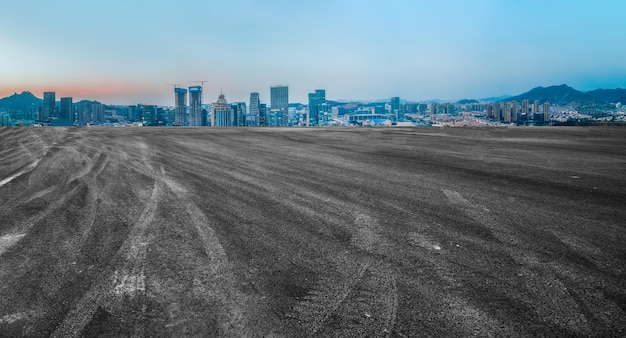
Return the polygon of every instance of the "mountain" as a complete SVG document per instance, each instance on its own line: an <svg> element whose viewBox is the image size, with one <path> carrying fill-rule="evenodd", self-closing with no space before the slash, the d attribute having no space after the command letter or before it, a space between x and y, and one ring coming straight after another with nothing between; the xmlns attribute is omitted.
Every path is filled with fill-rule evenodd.
<svg viewBox="0 0 626 338"><path fill-rule="evenodd" d="M620 102L626 105L626 89L616 88L618 89L597 89L592 91L586 92L586 94L595 98L596 99L608 104L609 103L615 103Z"/></svg>
<svg viewBox="0 0 626 338"><path fill-rule="evenodd" d="M20 94L16 93L8 97L0 99L0 109L13 110L27 110L36 111L38 107L43 106L43 99L36 98L31 92L25 91Z"/></svg>
<svg viewBox="0 0 626 338"><path fill-rule="evenodd" d="M458 100L457 104L470 104L479 103L479 101L472 99L464 99L459 101Z"/></svg>
<svg viewBox="0 0 626 338"><path fill-rule="evenodd" d="M504 95L500 96L494 97L489 97L480 99L481 102L492 102L505 101L511 98L513 96L509 95Z"/></svg>
<svg viewBox="0 0 626 338"><path fill-rule="evenodd" d="M571 106L575 107L595 105L604 105L603 102L590 95L581 92L564 84L563 85L546 87L536 87L525 93L501 101L512 101L514 100L519 101L528 100L532 103L533 101L538 100L542 103L546 102L563 106Z"/></svg>

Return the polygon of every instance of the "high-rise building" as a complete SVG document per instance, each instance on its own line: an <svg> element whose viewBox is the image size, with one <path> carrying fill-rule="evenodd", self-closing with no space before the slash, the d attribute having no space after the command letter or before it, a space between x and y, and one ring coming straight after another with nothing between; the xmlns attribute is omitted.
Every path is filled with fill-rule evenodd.
<svg viewBox="0 0 626 338"><path fill-rule="evenodd" d="M215 127L224 126L233 126L233 110L227 102L224 95L221 93L218 98L217 102L212 105L211 125Z"/></svg>
<svg viewBox="0 0 626 338"><path fill-rule="evenodd" d="M279 85L271 87L271 100L270 104L272 112L278 112L282 117L282 125L286 126L288 123L288 86Z"/></svg>
<svg viewBox="0 0 626 338"><path fill-rule="evenodd" d="M320 105L326 102L325 90L321 89L317 89L314 93L309 93L308 96L309 103L308 104L308 109L309 111L307 117L307 126L319 126L319 113Z"/></svg>
<svg viewBox="0 0 626 338"><path fill-rule="evenodd" d="M501 111L500 104L496 102L496 103L493 104L493 117L495 121L500 121L502 116L501 113Z"/></svg>
<svg viewBox="0 0 626 338"><path fill-rule="evenodd" d="M181 88L174 88L175 96L175 119L174 124L178 126L182 126L187 125L186 112L187 93L187 89Z"/></svg>
<svg viewBox="0 0 626 338"><path fill-rule="evenodd" d="M237 102L232 105L233 113L233 119L234 117L233 124L235 126L245 126L246 124L246 117L247 113L246 104L245 102Z"/></svg>
<svg viewBox="0 0 626 338"><path fill-rule="evenodd" d="M526 99L522 101L522 114L526 115L527 117L529 114L529 100Z"/></svg>
<svg viewBox="0 0 626 338"><path fill-rule="evenodd" d="M201 106L202 98L202 86L193 86L189 88L189 126L202 126L202 110Z"/></svg>
<svg viewBox="0 0 626 338"><path fill-rule="evenodd" d="M153 105L139 105L139 107L138 108L142 117L143 126L153 126L157 125L158 118L157 113L157 106Z"/></svg>
<svg viewBox="0 0 626 338"><path fill-rule="evenodd" d="M519 106L517 101L515 99L512 103L511 121L513 122L517 122L519 119Z"/></svg>
<svg viewBox="0 0 626 338"><path fill-rule="evenodd" d="M267 105L262 103L260 103L259 106L259 125L262 126L268 126L268 120L269 120L268 116L268 112Z"/></svg>
<svg viewBox="0 0 626 338"><path fill-rule="evenodd" d="M550 122L550 104L546 101L543 106L543 113L544 117L543 120L544 124L546 124Z"/></svg>
<svg viewBox="0 0 626 338"><path fill-rule="evenodd" d="M502 120L503 121L507 123L511 122L512 116L511 118L512 112L512 106L510 102L506 102L503 107Z"/></svg>
<svg viewBox="0 0 626 338"><path fill-rule="evenodd" d="M392 97L390 101L390 111L391 115L395 118L396 121L404 121L404 114L405 112L400 110L400 98L398 97Z"/></svg>
<svg viewBox="0 0 626 338"><path fill-rule="evenodd" d="M44 92L43 94L43 98L44 102L42 112L40 119L44 121L48 121L51 117L56 117L56 93L54 92Z"/></svg>
<svg viewBox="0 0 626 338"><path fill-rule="evenodd" d="M249 126L255 126L259 125L260 117L260 104L259 93L255 92L254 92L250 94L249 116L246 119L246 125Z"/></svg>
<svg viewBox="0 0 626 338"><path fill-rule="evenodd" d="M533 113L539 113L540 111L540 102L539 100L535 100L533 104Z"/></svg>
<svg viewBox="0 0 626 338"><path fill-rule="evenodd" d="M61 104L59 118L64 119L69 119L74 120L73 100L72 97L62 97L60 101L61 101Z"/></svg>

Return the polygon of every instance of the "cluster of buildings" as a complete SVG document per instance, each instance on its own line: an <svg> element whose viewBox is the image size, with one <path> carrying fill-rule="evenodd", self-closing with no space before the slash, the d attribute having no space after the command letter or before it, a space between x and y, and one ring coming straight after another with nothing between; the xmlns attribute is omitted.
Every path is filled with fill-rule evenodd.
<svg viewBox="0 0 626 338"><path fill-rule="evenodd" d="M500 103L493 103L486 106L486 116L497 122L520 124L529 123L532 121L533 124L538 125L548 124L550 121L550 105L547 101L541 104L539 100L535 100L531 106L529 100L522 100L521 105L515 100L510 102Z"/></svg>
<svg viewBox="0 0 626 338"><path fill-rule="evenodd" d="M74 103L72 97L62 97L56 102L56 92L44 92L41 106L26 112L0 110L0 126L30 124L17 122L20 118L27 122L32 115L31 123L56 126L114 125L159 126L211 126L215 127L256 126L306 126L310 127L341 126L461 126L540 125L556 124L571 121L573 117L579 120L587 119L586 115L575 115L570 111L564 111L563 107L551 106L549 102L531 101L527 100L503 102L479 102L472 100L456 103L436 102L430 103L401 101L397 96L384 101L364 102L338 102L326 100L326 89L318 89L308 94L308 103L289 103L289 87L285 85L270 86L270 104L262 103L258 92L250 93L249 101L229 103L221 91L215 102L203 104L203 86L193 86L186 88L174 87L174 106L160 106L145 104L119 106L105 105L99 102L85 100ZM620 103L615 114L600 117L607 122L625 122L626 118Z"/></svg>

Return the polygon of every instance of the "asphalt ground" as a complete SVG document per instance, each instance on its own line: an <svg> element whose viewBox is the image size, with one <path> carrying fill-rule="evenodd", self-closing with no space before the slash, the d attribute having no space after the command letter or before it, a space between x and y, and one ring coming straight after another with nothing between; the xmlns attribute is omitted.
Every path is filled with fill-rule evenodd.
<svg viewBox="0 0 626 338"><path fill-rule="evenodd" d="M323 337L578 336L625 336L626 330L626 129L609 127L543 128L333 128L329 129L239 128L0 128L0 337L129 336Z"/></svg>

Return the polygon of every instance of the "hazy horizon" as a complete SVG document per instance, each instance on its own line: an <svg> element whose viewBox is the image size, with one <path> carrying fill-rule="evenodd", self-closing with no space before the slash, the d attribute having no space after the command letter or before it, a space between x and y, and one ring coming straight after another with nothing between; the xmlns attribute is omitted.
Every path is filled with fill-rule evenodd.
<svg viewBox="0 0 626 338"><path fill-rule="evenodd" d="M4 4L0 17L0 41L3 47L0 57L0 98L27 90L40 97L44 91L56 91L57 97L69 96L115 104L147 103L161 105L174 105L172 83L185 87L199 84L190 81L206 80L203 102L215 101L221 89L229 102L249 100L250 92L259 92L262 102L269 102L270 85L288 85L290 102L307 103L307 93L323 87L329 99L373 100L395 96L412 101L473 99L522 93L535 87L565 84L582 91L603 88L626 88L626 39L616 27L621 27L620 14L626 12L626 3L609 1L584 2L554 1L546 3L539 1L445 1L434 4L415 1L304 1L300 2L243 0L223 2L205 1L132 1L66 1L23 1Z"/></svg>

